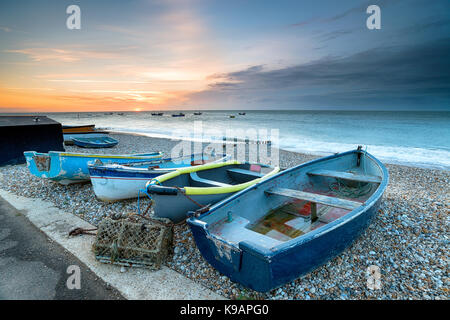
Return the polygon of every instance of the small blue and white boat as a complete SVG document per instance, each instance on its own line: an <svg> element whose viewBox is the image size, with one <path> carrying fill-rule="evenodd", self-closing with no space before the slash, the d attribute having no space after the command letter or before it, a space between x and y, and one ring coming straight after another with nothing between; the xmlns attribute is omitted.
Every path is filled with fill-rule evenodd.
<svg viewBox="0 0 450 320"><path fill-rule="evenodd" d="M72 138L73 143L76 145L80 147L87 148L109 148L113 147L118 144L119 141L111 137L105 136L101 136L99 137L80 137Z"/></svg>
<svg viewBox="0 0 450 320"><path fill-rule="evenodd" d="M93 131L95 132L75 133L65 133L63 134L64 140L64 144L67 145L74 145L73 139L84 138L95 138L108 137L109 132L99 131Z"/></svg>
<svg viewBox="0 0 450 320"><path fill-rule="evenodd" d="M208 211L197 216L193 212L187 221L191 229L198 248L206 260L221 273L251 289L262 292L271 290L291 281L325 263L348 247L364 231L378 211L382 195L388 183L388 172L383 164L370 154L359 149L322 158L290 168L241 191L211 207Z"/></svg>
<svg viewBox="0 0 450 320"><path fill-rule="evenodd" d="M138 197L140 190L145 188L146 183L150 180L164 174L174 171L179 168L201 165L207 163L225 162L230 157L225 155L217 156L214 155L210 156L202 154L193 154L191 155L175 158L167 158L159 160L150 160L120 164L105 164L101 161L97 161L88 165L89 172L93 189L98 199L105 201L115 201L134 198Z"/></svg>
<svg viewBox="0 0 450 320"><path fill-rule="evenodd" d="M116 155L75 153L51 151L47 153L41 153L34 151L25 151L24 155L26 159L27 166L32 174L38 177L49 179L60 183L64 185L81 182L89 181L90 179L88 168L88 163L99 159L104 163L128 163L162 159L163 152L155 152L144 154Z"/></svg>

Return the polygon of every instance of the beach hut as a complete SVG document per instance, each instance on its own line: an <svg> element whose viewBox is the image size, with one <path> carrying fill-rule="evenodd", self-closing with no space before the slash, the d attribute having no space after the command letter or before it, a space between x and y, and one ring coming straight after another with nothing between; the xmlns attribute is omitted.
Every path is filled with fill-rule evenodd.
<svg viewBox="0 0 450 320"><path fill-rule="evenodd" d="M23 152L29 150L34 150L39 152L58 151L64 151L62 127L60 123L53 120L45 116L0 116L0 166L18 164L26 162Z"/></svg>

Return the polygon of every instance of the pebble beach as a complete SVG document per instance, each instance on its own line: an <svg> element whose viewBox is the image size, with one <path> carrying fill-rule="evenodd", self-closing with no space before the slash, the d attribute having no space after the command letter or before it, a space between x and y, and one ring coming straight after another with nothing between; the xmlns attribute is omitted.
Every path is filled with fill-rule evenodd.
<svg viewBox="0 0 450 320"><path fill-rule="evenodd" d="M174 226L174 252L172 258L165 265L227 298L234 299L418 299L448 300L449 296L449 247L450 171L386 164L389 174L389 183L383 197L379 213L364 234L341 254L312 272L281 287L265 293L258 293L231 281L213 268L202 257L195 244L189 228L186 224ZM66 186L32 176L25 165L0 167L0 188L18 195L50 201L59 209L70 212L96 226L102 219L112 215L137 212L138 199L107 203L97 200L90 183L76 184ZM73 146L65 146L67 152L74 152L113 154L123 154L162 151L170 156L171 150L180 141L127 134L110 133L111 137L120 141L116 147L108 149L84 149ZM287 168L320 157L310 155L279 150L280 167ZM381 288L372 290L367 287L367 268L372 265L379 266ZM149 199L142 198L140 204L144 209L149 203Z"/></svg>

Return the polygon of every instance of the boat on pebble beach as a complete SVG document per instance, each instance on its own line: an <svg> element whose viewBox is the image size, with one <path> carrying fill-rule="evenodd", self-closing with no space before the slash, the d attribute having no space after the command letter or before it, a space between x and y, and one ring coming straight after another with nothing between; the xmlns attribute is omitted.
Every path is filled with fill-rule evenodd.
<svg viewBox="0 0 450 320"><path fill-rule="evenodd" d="M384 165L372 155L359 149L322 158L293 167L257 183L211 207L208 211L199 215L191 213L191 217L187 221L191 229L197 246L203 256L212 266L232 280L256 291L265 292L287 283L325 263L348 247L362 234L378 211L382 196L388 184L388 172Z"/></svg>
<svg viewBox="0 0 450 320"><path fill-rule="evenodd" d="M29 171L34 175L38 177L52 180L64 185L75 183L90 181L88 167L88 163L99 159L104 163L123 163L138 162L146 160L156 160L163 157L163 152L155 152L143 154L115 155L78 153L50 151L47 153L41 153L34 151L25 151L24 154Z"/></svg>
<svg viewBox="0 0 450 320"><path fill-rule="evenodd" d="M176 158L167 158L159 160L150 160L120 164L104 164L100 159L88 165L89 173L94 192L99 200L111 202L126 199L136 198L139 194L139 190L143 189L148 181L159 176L173 171L179 168L202 165L203 164L213 162L225 162L229 157L225 155L217 156L214 155L210 156L203 154L194 154Z"/></svg>
<svg viewBox="0 0 450 320"><path fill-rule="evenodd" d="M72 138L73 143L77 146L79 147L88 148L109 148L113 147L117 145L119 141L111 137L105 136L101 136L99 137L78 137Z"/></svg>
<svg viewBox="0 0 450 320"><path fill-rule="evenodd" d="M64 142L65 145L74 145L74 143L73 139L82 138L96 138L107 137L109 134L109 132L103 131L94 131L94 132L74 133L67 133L63 134Z"/></svg>
<svg viewBox="0 0 450 320"><path fill-rule="evenodd" d="M62 128L64 134L67 133L77 133L94 132L95 130L95 124L91 124L89 125L83 125L75 126L63 125Z"/></svg>
<svg viewBox="0 0 450 320"><path fill-rule="evenodd" d="M212 163L193 167L181 168L153 179L146 184L146 191L152 199L154 212L156 216L169 219L176 223L180 222L186 219L188 211L198 209L203 210L213 204L278 172L279 168L265 165L240 162L235 160L218 163Z"/></svg>

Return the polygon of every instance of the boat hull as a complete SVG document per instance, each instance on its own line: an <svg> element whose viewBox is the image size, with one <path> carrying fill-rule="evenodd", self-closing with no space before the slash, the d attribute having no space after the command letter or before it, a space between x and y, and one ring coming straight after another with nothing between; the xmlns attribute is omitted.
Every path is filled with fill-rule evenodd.
<svg viewBox="0 0 450 320"><path fill-rule="evenodd" d="M186 161L181 160L175 162L170 159L162 159L158 169L147 169L122 166L103 166L89 165L88 168L93 189L98 199L110 202L134 198L138 197L140 190L145 188L147 182L152 179L180 168L191 166L194 162L199 161L208 160L208 157L200 155L192 155L185 158ZM216 161L223 161L227 158L224 157Z"/></svg>
<svg viewBox="0 0 450 320"><path fill-rule="evenodd" d="M62 126L63 133L79 133L94 132L95 130L95 125L93 124L94 125L90 125L72 126Z"/></svg>
<svg viewBox="0 0 450 320"><path fill-rule="evenodd" d="M188 212L200 209L204 206L210 205L220 201L232 195L235 192L217 194L195 195L189 195L189 199L183 192L179 191L174 195L169 195L151 194L151 198L153 201L153 208L156 216L169 219L174 223L178 223L186 219Z"/></svg>
<svg viewBox="0 0 450 320"><path fill-rule="evenodd" d="M257 236L239 241L231 241L211 231L210 223L214 223L217 219L211 219L214 215L222 217L231 212L242 214L251 204L270 207L270 201L277 201L281 204L281 200L267 198L267 192L277 187L294 185L294 181L304 179L311 167L319 168L322 163L334 161L340 162L339 156L350 156L353 152L340 154L312 161L287 170L244 190L213 206L210 211L198 217L192 217L187 220L192 232L197 246L203 256L212 266L232 280L256 291L265 292L292 281L322 265L339 254L348 247L364 232L378 212L382 196L387 184L388 174L383 165L376 160L383 173L383 178L376 191L363 203L343 216L325 225L302 235L283 242L255 233ZM238 233L237 238L242 240L242 233ZM274 245L266 245L268 240Z"/></svg>
<svg viewBox="0 0 450 320"><path fill-rule="evenodd" d="M107 137L109 133L100 131L96 131L94 132L74 133L67 133L63 134L64 140L64 144L67 145L74 145L73 139L80 138L94 138Z"/></svg>
<svg viewBox="0 0 450 320"><path fill-rule="evenodd" d="M110 137L106 136L99 136L101 137L96 137L72 138L73 143L79 147L88 148L109 148L113 147L117 145L119 141Z"/></svg>
<svg viewBox="0 0 450 320"><path fill-rule="evenodd" d="M90 181L88 167L88 163L98 159L105 163L120 163L139 162L145 160L159 159L164 155L158 152L146 154L126 155L103 155L57 152L51 151L48 153L40 153L33 151L26 151L24 154L27 162L27 166L32 174L38 177L47 179L58 182L64 185Z"/></svg>
<svg viewBox="0 0 450 320"><path fill-rule="evenodd" d="M274 289L314 270L339 254L348 247L362 234L378 211L380 200L377 203L349 223L321 235L314 240L274 253L257 247L252 243L241 242L237 250L223 243L219 243L208 235L202 225L198 225L194 223L189 223L196 244L205 260L221 273L227 276L234 282L238 282L255 291L264 292ZM265 251L266 255L260 253Z"/></svg>
<svg viewBox="0 0 450 320"><path fill-rule="evenodd" d="M162 218L167 218L176 223L180 222L186 219L189 211L195 211L214 204L249 186L254 184L278 172L280 168L276 168L265 166L272 171L256 176L251 176L250 180L240 181L235 184L224 184L219 182L220 169L222 174L226 174L228 168L232 169L239 166L251 167L251 164L241 164L236 161L230 161L219 163L211 163L200 166L178 169L175 171L159 177L150 181L146 185L146 189L153 201L153 206L155 215ZM212 180L195 177L198 171L208 177L217 180Z"/></svg>

